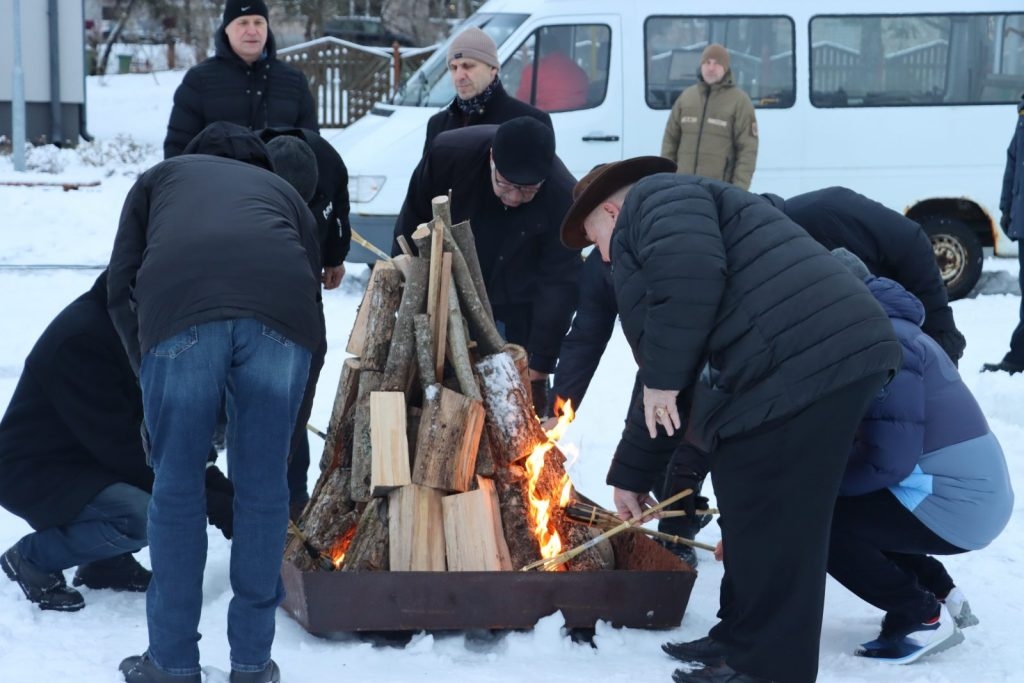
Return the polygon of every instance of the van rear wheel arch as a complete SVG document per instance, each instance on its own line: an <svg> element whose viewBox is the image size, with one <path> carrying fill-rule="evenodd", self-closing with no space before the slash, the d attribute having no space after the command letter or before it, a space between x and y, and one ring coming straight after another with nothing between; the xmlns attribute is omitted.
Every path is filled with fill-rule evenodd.
<svg viewBox="0 0 1024 683"><path fill-rule="evenodd" d="M940 215L927 215L916 218L931 241L940 273L947 288L949 300L961 299L968 295L976 285L981 275L984 256L982 244L978 237L968 225L959 219Z"/></svg>

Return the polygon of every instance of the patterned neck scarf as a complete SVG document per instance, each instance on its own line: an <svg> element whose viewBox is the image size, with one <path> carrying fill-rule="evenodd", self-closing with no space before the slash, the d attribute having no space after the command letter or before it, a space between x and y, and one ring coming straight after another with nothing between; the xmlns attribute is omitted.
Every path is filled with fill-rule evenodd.
<svg viewBox="0 0 1024 683"><path fill-rule="evenodd" d="M467 100L456 97L455 102L458 108L464 115L469 116L474 114L479 115L483 114L486 104L494 93L500 88L500 78L496 75L490 84L479 94Z"/></svg>

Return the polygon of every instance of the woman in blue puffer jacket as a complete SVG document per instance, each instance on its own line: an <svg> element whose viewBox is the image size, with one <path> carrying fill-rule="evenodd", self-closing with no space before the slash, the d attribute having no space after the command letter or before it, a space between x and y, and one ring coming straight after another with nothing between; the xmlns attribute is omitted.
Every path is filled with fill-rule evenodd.
<svg viewBox="0 0 1024 683"><path fill-rule="evenodd" d="M835 507L827 571L856 595L886 612L879 639L864 644L855 654L906 664L924 654L948 647L963 639L956 627L978 623L944 567L930 555L956 554L985 547L1003 530L1011 515L1014 498L1002 449L974 398L945 352L919 328L925 314L921 302L895 281L871 276L857 257L841 248L833 252L859 275L889 315L904 353L901 370L874 400L860 426Z"/></svg>

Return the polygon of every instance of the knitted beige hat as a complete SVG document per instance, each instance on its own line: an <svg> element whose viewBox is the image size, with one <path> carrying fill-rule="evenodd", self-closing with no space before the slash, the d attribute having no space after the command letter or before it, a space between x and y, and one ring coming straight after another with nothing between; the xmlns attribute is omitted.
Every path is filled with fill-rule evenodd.
<svg viewBox="0 0 1024 683"><path fill-rule="evenodd" d="M707 46L701 54L700 63L702 64L709 59L714 59L727 70L730 68L730 59L728 51L721 44L713 43Z"/></svg>
<svg viewBox="0 0 1024 683"><path fill-rule="evenodd" d="M496 68L500 67L497 54L497 46L493 39L482 30L476 27L470 27L461 32L449 45L447 53L447 59L450 64L451 60L466 58L473 59Z"/></svg>

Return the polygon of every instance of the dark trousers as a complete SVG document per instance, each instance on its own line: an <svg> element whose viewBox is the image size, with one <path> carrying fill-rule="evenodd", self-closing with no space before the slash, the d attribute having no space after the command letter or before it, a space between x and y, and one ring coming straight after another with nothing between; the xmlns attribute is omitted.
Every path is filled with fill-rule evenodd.
<svg viewBox="0 0 1024 683"><path fill-rule="evenodd" d="M287 473L290 505L305 504L309 499L307 477L311 460L307 424L311 414L317 383L324 363L327 350L327 342L324 338L311 355L309 374L302 401L300 405L294 432L291 441Z"/></svg>
<svg viewBox="0 0 1024 683"><path fill-rule="evenodd" d="M944 598L955 585L940 562L928 555L933 554L945 555L966 552L942 539L924 525L887 490L883 489L865 495L838 498L834 512L828 566L828 572L840 583L863 600L886 612L886 625L896 628L904 628L930 619L938 610L937 598Z"/></svg>
<svg viewBox="0 0 1024 683"><path fill-rule="evenodd" d="M1019 243L1018 259L1019 265L1019 269L1018 278L1022 295L1018 323L1011 336L1009 352L1006 354L1005 359L1014 363L1024 364L1024 244Z"/></svg>
<svg viewBox="0 0 1024 683"><path fill-rule="evenodd" d="M736 438L725 440L710 454L711 474L720 511L725 569L721 590L720 622L710 631L711 637L729 645L728 664L739 672L783 683L808 683L816 680L832 511L855 431L868 405L886 379L882 372L830 393L798 413Z"/></svg>

